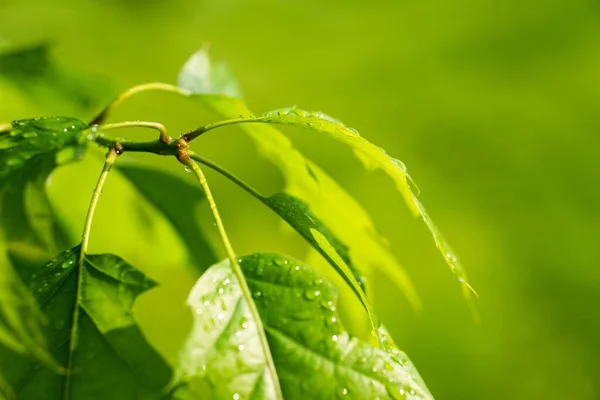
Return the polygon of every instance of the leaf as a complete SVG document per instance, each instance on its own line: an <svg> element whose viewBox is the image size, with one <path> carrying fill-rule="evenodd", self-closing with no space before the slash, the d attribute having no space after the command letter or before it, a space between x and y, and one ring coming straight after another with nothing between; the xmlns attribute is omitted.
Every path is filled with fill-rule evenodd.
<svg viewBox="0 0 600 400"><path fill-rule="evenodd" d="M411 189L408 181L411 180L406 171L405 165L399 160L391 157L381 148L374 145L366 139L362 138L356 130L347 127L340 122L320 112L310 112L295 108L288 108L273 111L254 117L249 117L242 122L261 122L288 125L311 130L329 135L352 148L357 156L365 166L371 169L382 169L395 183L398 190L403 196L408 207L415 215L420 215L428 227L434 239L436 246L444 257L451 270L458 278L462 286L465 297L469 298L471 292L475 293L467 280L466 274L456 255L443 236Z"/></svg>
<svg viewBox="0 0 600 400"><path fill-rule="evenodd" d="M202 192L177 176L158 170L137 165L120 163L116 168L133 184L140 194L146 198L158 211L162 213L177 231L186 245L196 267L202 272L217 261L215 254L205 236L194 219L190 217L195 207L199 204L204 204L206 200Z"/></svg>
<svg viewBox="0 0 600 400"><path fill-rule="evenodd" d="M0 239L0 313L0 343L15 352L22 354L28 354L40 361L56 369L57 366L48 352L42 331L43 319L34 300L13 269L15 254L22 253L29 255L36 253L44 255L48 252L57 252L60 247L65 246L66 238L51 208L45 190L46 181L50 173L58 165L56 159L60 150L70 147L76 152L80 151L79 142L81 133L86 126L79 120L67 118L44 118L13 122L10 130L0 131ZM18 270L22 275L26 270Z"/></svg>
<svg viewBox="0 0 600 400"><path fill-rule="evenodd" d="M415 308L420 308L420 301L409 279L389 249L386 241L376 230L370 218L363 208L328 175L294 148L289 139L272 126L256 124L243 124L239 127L251 137L261 154L279 167L283 174L286 184L283 195L295 199L288 205L303 204L302 208L309 210L312 217L320 221L319 226L327 227L327 232L319 231L322 235L319 240L311 240L302 232L307 230L300 220L290 218L285 220L307 238L320 253L327 253L331 248L339 250L338 243L343 243L347 249L350 269L355 271L362 270L368 274L377 269L383 271L402 291ZM190 96L205 105L222 118L226 119L252 115L240 99L222 95L192 94L204 84L194 82L190 68L185 68L180 73L179 82L182 88L191 92ZM360 274L355 277L341 275L346 280L355 278L359 282L363 280ZM326 239L333 236L337 237L336 243L327 243ZM340 265L332 265L339 271ZM272 201L268 205L272 206L276 202ZM295 214L303 214L302 209ZM335 258L329 257L330 263Z"/></svg>
<svg viewBox="0 0 600 400"><path fill-rule="evenodd" d="M46 180L54 168L58 166L58 161L64 163L80 158L83 152L82 134L88 125L76 119L60 117L48 117L13 122L11 131L0 133L0 208L2 215L0 225L8 242L19 241L42 246L55 253L65 246L63 235L52 211L45 190Z"/></svg>
<svg viewBox="0 0 600 400"><path fill-rule="evenodd" d="M7 384L3 376L0 371L0 399L4 399L9 400L14 399L14 392L13 392L11 387Z"/></svg>
<svg viewBox="0 0 600 400"><path fill-rule="evenodd" d="M53 368L58 368L47 348L47 344L42 331L42 326L45 321L32 295L22 283L19 277L14 271L8 258L2 242L0 242L0 345L20 354L34 357L41 362ZM0 382L0 394L4 391L8 392L9 387L6 383ZM0 369L0 381L2 376Z"/></svg>
<svg viewBox="0 0 600 400"><path fill-rule="evenodd" d="M405 354L397 350L393 353L372 347L365 342L350 336L345 330L336 312L337 294L333 286L307 266L294 259L282 255L257 254L241 258L241 265L262 320L269 345L269 352L273 359L285 399L343 398L352 399L432 399L431 395ZM188 303L194 315L194 328L181 353L177 382L185 391L204 390L203 396L215 399L273 399L272 382L265 375L266 362L248 306L243 297L237 280L227 260L210 268L198 281L190 293Z"/></svg>
<svg viewBox="0 0 600 400"><path fill-rule="evenodd" d="M235 97L241 97L241 92L237 81L233 73L226 64L222 62L218 63L212 62L206 50L202 49L194 54L188 59L183 67L178 80L178 85L195 93L210 94L223 94Z"/></svg>
<svg viewBox="0 0 600 400"><path fill-rule="evenodd" d="M51 55L51 46L47 44L37 44L32 46L17 48L3 48L0 54L0 78L21 90L24 94L36 102L51 107L57 111L66 109L73 112L84 112L99 106L109 100L108 93L108 86L106 80L77 74L62 68Z"/></svg>
<svg viewBox="0 0 600 400"><path fill-rule="evenodd" d="M0 353L0 368L20 399L60 398L111 399L157 398L170 378L170 369L145 340L132 315L131 308L137 296L157 284L117 256L108 254L80 256L79 246L62 253L32 276L29 285L43 311L50 323L45 332L54 356L73 373L60 375L9 352Z"/></svg>

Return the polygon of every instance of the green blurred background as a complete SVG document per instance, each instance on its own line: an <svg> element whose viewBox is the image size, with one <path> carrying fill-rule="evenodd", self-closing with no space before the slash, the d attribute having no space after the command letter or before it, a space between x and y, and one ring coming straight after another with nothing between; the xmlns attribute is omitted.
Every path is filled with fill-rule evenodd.
<svg viewBox="0 0 600 400"><path fill-rule="evenodd" d="M600 149L600 7L593 1L404 1L238 1L0 0L0 36L4 42L20 45L50 41L62 66L107 78L98 90L107 101L123 88L149 81L174 82L181 64L198 48L208 42L214 57L227 61L238 77L249 106L256 112L292 105L325 112L358 129L365 136L405 162L422 191L421 199L460 256L481 299L477 302L482 322L474 323L455 280L436 251L426 229L411 217L385 175L365 172L348 150L325 138L299 131L288 131L299 148L331 174L366 207L415 282L425 306L416 313L384 278L374 277L372 290L377 310L399 344L410 355L437 399L600 399L600 163L597 156ZM183 246L165 222L117 175L108 182L99 210L92 241L93 251L115 251L162 282L161 287L140 300L138 315L151 341L168 357L172 359L190 321L183 302L192 283ZM300 258L307 257L307 245L261 205L213 173L210 179L238 252L282 251ZM259 187L274 191L283 180L267 161L259 160L249 140L233 129L199 139L195 149L226 165ZM61 216L79 229L101 163L99 157L88 157L83 163L65 167L53 175L49 193ZM209 113L170 95L149 94L130 101L119 110L113 120L146 119L165 122L173 134L212 120ZM92 115L59 102L43 105L6 81L0 81L0 121L51 114L72 114L87 119ZM206 228L212 227L206 210L194 210ZM181 166L168 167L184 175Z"/></svg>

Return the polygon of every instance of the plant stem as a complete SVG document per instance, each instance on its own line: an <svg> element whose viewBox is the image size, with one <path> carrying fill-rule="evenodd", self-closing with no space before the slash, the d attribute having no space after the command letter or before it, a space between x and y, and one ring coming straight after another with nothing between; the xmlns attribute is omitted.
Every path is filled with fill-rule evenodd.
<svg viewBox="0 0 600 400"><path fill-rule="evenodd" d="M233 271L237 278L245 300L249 308L257 328L263 351L267 365L273 380L273 383L277 398L283 400L283 397L276 370L269 348L268 342L259 312L253 299L252 295L225 229L216 204L205 176L198 163L191 159L187 153L187 149L185 149L178 158L181 163L192 170L198 179L204 191L223 243Z"/></svg>
<svg viewBox="0 0 600 400"><path fill-rule="evenodd" d="M72 325L69 347L69 352L67 366L67 372L65 380L64 393L64 399L68 400L70 396L69 390L71 377L73 372L72 370L74 353L77 346L78 336L78 326L82 289L83 277L82 270L86 252L88 248L90 232L93 218L102 189L109 173L119 154L117 147L113 147L108 152L105 163L93 193L89 206L84 226L79 252L79 258L76 266L77 270L77 278L76 301L73 314Z"/></svg>
<svg viewBox="0 0 600 400"><path fill-rule="evenodd" d="M182 95L187 97L191 95L192 93L186 90L170 84L154 82L155 83L148 83L135 86L123 92L119 95L99 114L93 119L90 125L100 124L104 122L106 119L118 105L126 99L138 93L146 91L153 91L157 90L166 91Z"/></svg>
<svg viewBox="0 0 600 400"><path fill-rule="evenodd" d="M173 140L168 134L167 130L163 124L157 122L139 121L126 121L122 122L100 125L93 125L92 130L96 129L96 134L97 138L102 132L115 129L140 127L153 129L159 131L159 141L166 144L170 144Z"/></svg>
<svg viewBox="0 0 600 400"><path fill-rule="evenodd" d="M257 199L264 203L265 199L258 191L235 175L220 165L189 150L189 156L194 160L202 164L207 166L213 170L224 176L230 180L250 194Z"/></svg>

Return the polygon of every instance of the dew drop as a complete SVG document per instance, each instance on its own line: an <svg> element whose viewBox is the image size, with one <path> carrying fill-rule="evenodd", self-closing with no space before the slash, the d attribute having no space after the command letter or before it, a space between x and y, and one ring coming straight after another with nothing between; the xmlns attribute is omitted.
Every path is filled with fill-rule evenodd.
<svg viewBox="0 0 600 400"><path fill-rule="evenodd" d="M234 393L232 398L234 399L232 400L238 400L240 399L240 395L238 393Z"/></svg>
<svg viewBox="0 0 600 400"><path fill-rule="evenodd" d="M222 314L218 314L217 317L218 320L222 321L224 319L224 315Z"/></svg>
<svg viewBox="0 0 600 400"><path fill-rule="evenodd" d="M211 304L210 301L206 300L203 302L203 304L206 308L207 307Z"/></svg>
<svg viewBox="0 0 600 400"><path fill-rule="evenodd" d="M224 291L223 288L219 288L218 291L219 294L223 294Z"/></svg>
<svg viewBox="0 0 600 400"><path fill-rule="evenodd" d="M336 342L338 341L338 337L337 335L333 335L332 337L332 341Z"/></svg>
<svg viewBox="0 0 600 400"><path fill-rule="evenodd" d="M318 286L322 284L323 283L323 279L317 278L319 279L315 279L313 282L314 285Z"/></svg>
<svg viewBox="0 0 600 400"><path fill-rule="evenodd" d="M285 261L282 259L278 258L277 257L274 261L275 264L279 266L281 266L285 265Z"/></svg>
<svg viewBox="0 0 600 400"><path fill-rule="evenodd" d="M245 323L242 323L241 327L244 329L248 328L248 323L244 322Z"/></svg>
<svg viewBox="0 0 600 400"><path fill-rule="evenodd" d="M359 131L354 128L348 128L348 130L349 130L353 133L358 136L360 136Z"/></svg>
<svg viewBox="0 0 600 400"><path fill-rule="evenodd" d="M316 299L316 298L320 296L321 292L318 290L308 290L304 292L304 296L307 300L311 301Z"/></svg>
<svg viewBox="0 0 600 400"><path fill-rule="evenodd" d="M239 336L237 337L241 336L242 332L239 330L235 332L235 336Z"/></svg>
<svg viewBox="0 0 600 400"><path fill-rule="evenodd" d="M261 297L262 295L263 294L259 291L258 290L255 294L255 297Z"/></svg>
<svg viewBox="0 0 600 400"><path fill-rule="evenodd" d="M415 392L412 388L410 391L410 395L413 395L414 397L415 393Z"/></svg>
<svg viewBox="0 0 600 400"><path fill-rule="evenodd" d="M186 167L184 168L185 172L191 172L191 169L188 167Z"/></svg>
<svg viewBox="0 0 600 400"><path fill-rule="evenodd" d="M347 388L343 388L342 393L342 395L346 395L348 394L348 390Z"/></svg>
<svg viewBox="0 0 600 400"><path fill-rule="evenodd" d="M238 348L239 351L243 351L245 347L244 345L239 345Z"/></svg>
<svg viewBox="0 0 600 400"><path fill-rule="evenodd" d="M400 389L399 393L400 395L404 395L405 393L404 389Z"/></svg>

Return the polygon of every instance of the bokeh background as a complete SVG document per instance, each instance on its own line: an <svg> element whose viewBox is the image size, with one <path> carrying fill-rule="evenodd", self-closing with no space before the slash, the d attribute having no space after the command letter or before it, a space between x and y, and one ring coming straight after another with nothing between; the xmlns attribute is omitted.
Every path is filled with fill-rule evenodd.
<svg viewBox="0 0 600 400"><path fill-rule="evenodd" d="M49 41L62 67L97 77L98 94L106 100L133 84L154 81L174 82L181 64L198 48L208 43L213 57L225 60L236 73L250 108L258 112L291 105L325 112L347 123L406 163L422 192L421 199L460 256L479 295L480 324L474 322L455 282L421 223L412 219L385 175L365 172L349 151L326 138L294 130L286 131L304 153L316 161L365 206L416 284L425 306L416 313L384 278L372 278L375 307L402 349L410 355L437 399L600 399L600 150L600 9L597 2L581 0L545 1L406 0L388 1L325 1L153 0L141 1L95 0L0 0L0 37L3 44L26 45ZM150 340L172 360L191 320L183 303L192 281L185 250L171 228L117 175L108 182L99 210L92 239L93 250L117 252L161 282L161 287L143 296L136 312ZM303 241L254 200L216 174L208 174L238 252L283 251L299 258L311 257ZM258 187L275 190L283 180L267 161L257 159L253 146L241 133L231 129L199 139L195 150L225 164ZM59 214L79 230L101 162L93 153L82 162L54 173L49 190ZM126 103L113 118L161 120L175 133L212 120L209 112L170 95L149 94ZM35 95L0 77L0 121L51 114L68 114L87 119L95 113L72 107L67 101L40 101L43 90ZM210 233L211 223L206 210L191 210ZM185 175L181 167L160 159L167 167Z"/></svg>

